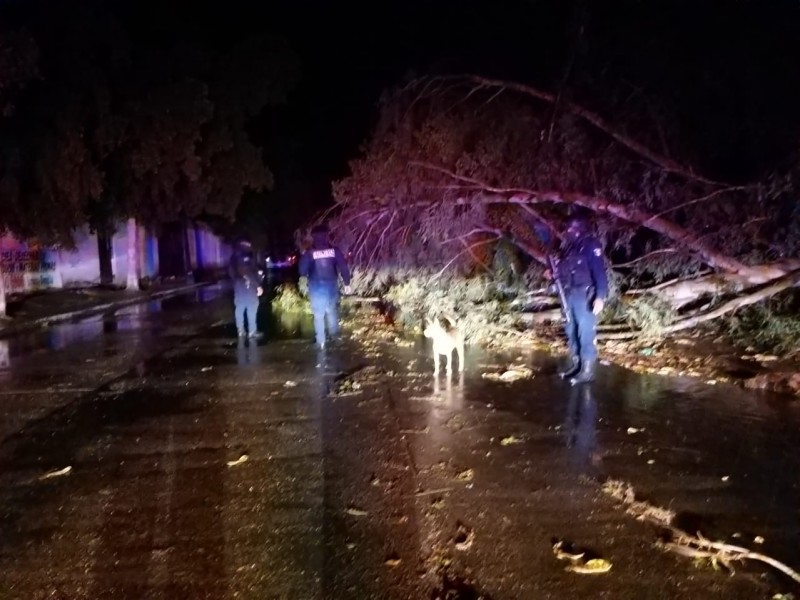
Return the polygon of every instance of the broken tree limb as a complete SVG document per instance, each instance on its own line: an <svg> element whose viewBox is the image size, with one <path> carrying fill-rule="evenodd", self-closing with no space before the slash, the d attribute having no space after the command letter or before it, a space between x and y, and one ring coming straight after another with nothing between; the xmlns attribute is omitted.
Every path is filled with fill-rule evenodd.
<svg viewBox="0 0 800 600"><path fill-rule="evenodd" d="M495 204L522 205L542 203L564 204L583 207L594 212L608 214L617 218L652 230L697 253L710 266L730 272L746 274L749 270L748 266L734 258L721 253L707 243L703 243L696 234L667 219L652 215L638 208L613 202L607 199L576 192L566 192L551 190L534 190L523 188L493 186L481 180L459 174L440 165L411 160L410 165L438 172L464 184L464 191L483 192L483 194L457 200L455 204Z"/></svg>
<svg viewBox="0 0 800 600"><path fill-rule="evenodd" d="M795 581L800 583L800 574L789 566L764 554L753 552L746 548L709 540L701 535L693 536L675 527L672 523L675 517L675 512L639 499L632 485L624 481L608 479L601 488L604 492L621 503L627 513L639 520L648 522L657 526L666 528L671 537L667 542L658 542L659 547L690 557L715 559L727 567L729 562L748 559L763 562L784 573Z"/></svg>
<svg viewBox="0 0 800 600"><path fill-rule="evenodd" d="M695 173L691 168L680 164L667 156L659 154L640 142L621 132L603 117L573 102L566 102L562 104L564 110L579 117L605 133L613 139L630 150L659 166L668 172L674 173L688 179L716 186L722 185L721 183ZM554 105L558 102L558 97L554 94L542 91L532 86L520 83L488 78L476 75L465 75L464 79L485 88L497 88L514 91Z"/></svg>
<svg viewBox="0 0 800 600"><path fill-rule="evenodd" d="M741 307L751 305L768 298L780 292L800 284L800 268L766 286L746 295L735 298L724 303L715 309L684 319L665 328L663 333L670 333L691 328L697 325L717 318Z"/></svg>
<svg viewBox="0 0 800 600"><path fill-rule="evenodd" d="M800 574L789 566L765 554L754 552L746 548L721 542L715 542L707 539L700 535L692 536L678 529L670 528L672 535L671 541L657 544L663 548L681 555L693 558L707 558L718 561L729 568L729 563L734 561L751 560L762 562L782 572L796 582L800 583Z"/></svg>
<svg viewBox="0 0 800 600"><path fill-rule="evenodd" d="M770 280L768 285L742 287L750 292L731 299L713 308L691 315L663 328L658 334L662 335L693 328L698 325L721 317L742 307L754 304L767 299L780 292L800 285L800 266L781 277ZM649 293L661 299L669 300L670 296L665 294L673 286L695 283L691 300L695 300L704 294L730 292L731 287L724 288L720 283L726 280L719 275L715 275L716 280L710 280L704 277L696 280L674 280L666 287L654 286L653 288L628 292L624 296L633 296ZM601 328L597 336L597 340L627 340L638 336L642 333L633 329L621 330L617 326ZM522 315L522 320L530 325L560 320L560 315L557 310L548 309ZM690 297L686 292L672 297L673 302L676 298L682 299L681 306L686 304ZM764 272L773 275L781 270L767 265ZM733 278L735 283L742 284L741 280ZM795 263L785 263L787 267Z"/></svg>
<svg viewBox="0 0 800 600"><path fill-rule="evenodd" d="M781 262L750 266L747 273L706 273L688 278L676 278L648 288L629 290L624 295L628 297L634 297L644 295L651 295L666 303L674 310L679 310L703 297L733 294L741 294L749 289L775 281L800 268L800 260L793 259Z"/></svg>

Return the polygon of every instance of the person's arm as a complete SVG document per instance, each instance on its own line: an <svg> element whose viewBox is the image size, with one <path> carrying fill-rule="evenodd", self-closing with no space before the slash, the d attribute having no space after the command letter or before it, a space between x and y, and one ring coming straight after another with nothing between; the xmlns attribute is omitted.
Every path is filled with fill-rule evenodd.
<svg viewBox="0 0 800 600"><path fill-rule="evenodd" d="M587 246L587 259L591 274L595 290L595 297L605 301L608 295L608 281L603 253L602 246L598 240L592 239Z"/></svg>
<svg viewBox="0 0 800 600"><path fill-rule="evenodd" d="M336 247L335 253L337 269L345 285L349 287L351 280L351 275L349 267L346 259L343 253Z"/></svg>
<svg viewBox="0 0 800 600"><path fill-rule="evenodd" d="M308 277L310 273L310 265L311 261L310 252L306 250L301 256L298 266L300 277Z"/></svg>
<svg viewBox="0 0 800 600"><path fill-rule="evenodd" d="M228 275L231 280L236 280L236 257L232 256L228 264Z"/></svg>
<svg viewBox="0 0 800 600"><path fill-rule="evenodd" d="M603 253L601 243L597 240L592 238L586 247L586 258L591 275L594 289L594 297L592 303L591 310L595 315L599 315L603 310L608 293L608 282Z"/></svg>

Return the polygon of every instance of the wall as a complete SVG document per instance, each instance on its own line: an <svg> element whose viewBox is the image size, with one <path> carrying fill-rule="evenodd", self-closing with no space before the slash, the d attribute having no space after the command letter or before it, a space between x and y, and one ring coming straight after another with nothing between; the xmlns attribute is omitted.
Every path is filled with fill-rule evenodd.
<svg viewBox="0 0 800 600"><path fill-rule="evenodd" d="M96 235L92 234L87 226L76 230L73 235L74 249L43 248L14 238L8 235L0 237L0 262L7 294L46 288L75 287L99 284L100 273ZM211 270L225 265L230 254L229 248L205 225L187 225L185 232L190 265L189 270ZM163 275L160 271L159 240L152 228L138 226L138 241L140 276L153 278ZM124 222L119 224L112 241L112 267L115 285L126 285L128 268L127 251L128 247L127 228Z"/></svg>
<svg viewBox="0 0 800 600"><path fill-rule="evenodd" d="M63 286L58 265L57 253L51 248L42 247L34 243L25 243L9 235L0 237L0 268L6 294L12 294L21 292Z"/></svg>

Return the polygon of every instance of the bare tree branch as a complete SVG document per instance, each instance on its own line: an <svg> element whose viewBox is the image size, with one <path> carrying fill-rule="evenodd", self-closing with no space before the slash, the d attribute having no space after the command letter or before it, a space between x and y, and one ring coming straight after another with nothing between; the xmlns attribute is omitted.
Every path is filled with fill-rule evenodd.
<svg viewBox="0 0 800 600"><path fill-rule="evenodd" d="M563 102L563 109L581 118L605 133L624 146L667 171L689 179L716 186L723 184L697 174L691 168L680 164L668 157L652 150L643 144L618 130L613 125L600 115L572 102ZM558 97L552 93L542 91L532 86L515 82L488 78L476 75L465 75L460 78L486 88L501 88L518 92L554 105L558 102Z"/></svg>
<svg viewBox="0 0 800 600"><path fill-rule="evenodd" d="M647 254L630 261L623 263L611 265L615 268L624 268L629 267L635 264L645 260L653 256L658 254L673 253L677 252L678 250L674 248L665 248L652 251Z"/></svg>
<svg viewBox="0 0 800 600"><path fill-rule="evenodd" d="M710 200L722 194L737 191L741 191L748 188L745 186L730 186L728 187L720 188L710 193L698 198L696 198L672 207L653 216L652 218L658 218L670 213L692 205Z"/></svg>
<svg viewBox="0 0 800 600"><path fill-rule="evenodd" d="M709 321L742 307L753 304L770 297L780 292L800 284L800 270L796 270L770 284L746 295L735 298L710 311L684 319L665 328L664 333L670 333L691 328L701 323Z"/></svg>
<svg viewBox="0 0 800 600"><path fill-rule="evenodd" d="M507 188L492 186L477 179L461 175L438 165L427 163L412 161L412 165L417 166L444 174L454 179L471 185L475 189L498 195L500 197L484 197L471 200L477 203L510 204L524 205L534 203L546 202L575 205L600 213L605 213L626 221L638 224L659 233L697 253L711 266L735 273L746 273L750 268L737 260L723 254L700 241L694 233L670 221L647 213L635 207L622 205L608 200L579 193L552 191L540 191L521 188ZM471 201L464 200L465 204Z"/></svg>
<svg viewBox="0 0 800 600"><path fill-rule="evenodd" d="M491 238L489 239L481 240L472 244L467 243L464 239L459 240L465 244L465 248L454 256L451 260L447 262L443 268L433 276L432 280L438 279L455 261L466 253L472 254L472 250L476 247L496 241L498 238Z"/></svg>

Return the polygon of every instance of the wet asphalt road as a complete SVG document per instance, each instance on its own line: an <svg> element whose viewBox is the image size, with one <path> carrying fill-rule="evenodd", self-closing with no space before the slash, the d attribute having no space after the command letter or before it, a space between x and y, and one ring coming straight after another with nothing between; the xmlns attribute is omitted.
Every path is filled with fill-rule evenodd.
<svg viewBox="0 0 800 600"><path fill-rule="evenodd" d="M800 569L800 492L797 475L800 410L780 398L605 368L594 386L570 389L552 375L553 359L540 354L500 357L469 349L466 374L434 380L424 344L399 346L387 340L364 348L349 340L322 358L311 350L309 322L284 317L283 327L307 339L268 339L250 345L233 340L229 299L223 289L206 288L194 293L5 340L11 364L0 370L0 599L310 599L477 598L479 593L495 599L578 598L766 598L793 585L764 568L741 565L734 578L655 548L656 528L633 520L599 490L606 476L628 481L652 503L676 510L680 526L757 549ZM551 552L552 539L561 537L613 562L612 572L601 575L569 574ZM536 369L535 378L509 383L485 380L481 374L519 360ZM440 577L441 567L470 581L461 587Z"/></svg>

